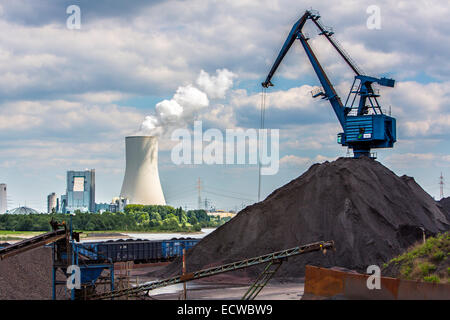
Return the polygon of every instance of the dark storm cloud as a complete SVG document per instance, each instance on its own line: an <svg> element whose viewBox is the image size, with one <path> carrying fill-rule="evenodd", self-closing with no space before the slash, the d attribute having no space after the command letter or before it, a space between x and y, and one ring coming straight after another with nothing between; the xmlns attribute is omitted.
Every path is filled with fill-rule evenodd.
<svg viewBox="0 0 450 320"><path fill-rule="evenodd" d="M57 24L62 23L64 24L68 16L66 12L67 7L71 5L78 5L81 10L82 18L83 23L88 23L101 18L113 18L118 17L126 19L128 17L137 13L146 7L152 6L164 0L134 0L130 1L122 0L43 0L36 1L32 0L14 0L1 4L3 11L3 18L7 21L23 25L40 26L55 23Z"/></svg>

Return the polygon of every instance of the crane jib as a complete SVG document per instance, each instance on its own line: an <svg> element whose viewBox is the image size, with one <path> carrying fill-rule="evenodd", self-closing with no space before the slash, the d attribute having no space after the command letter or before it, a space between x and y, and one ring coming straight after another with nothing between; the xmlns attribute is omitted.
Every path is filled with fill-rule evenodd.
<svg viewBox="0 0 450 320"><path fill-rule="evenodd" d="M392 148L396 140L396 122L394 118L385 114L378 102L379 95L378 90L373 88L373 84L388 87L394 87L395 80L382 77L378 78L365 75L361 69L339 43L331 36L335 33L321 24L319 20L320 16L318 12L309 9L293 26L264 82L261 83L265 89L273 85L271 80L282 61L296 39L300 41L319 80L323 89L311 94L315 97L322 97L330 102L344 132L338 134L337 142L343 146L353 149L355 158L362 156L375 157L369 152L373 148ZM308 42L309 38L302 33L303 27L307 20L312 20L322 35L326 38L355 74L355 78L344 105ZM354 134L356 129L358 134Z"/></svg>

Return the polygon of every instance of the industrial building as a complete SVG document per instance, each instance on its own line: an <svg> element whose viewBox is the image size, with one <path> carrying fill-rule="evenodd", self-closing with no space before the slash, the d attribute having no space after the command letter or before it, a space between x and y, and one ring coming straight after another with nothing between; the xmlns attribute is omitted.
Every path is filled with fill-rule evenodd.
<svg viewBox="0 0 450 320"><path fill-rule="evenodd" d="M79 209L82 212L96 212L95 197L95 169L90 170L80 171L67 171L67 189L66 194L61 196L61 213L72 213Z"/></svg>
<svg viewBox="0 0 450 320"><path fill-rule="evenodd" d="M109 208L110 208L110 204L108 203L96 203L96 208L95 212L102 213L106 211L110 211Z"/></svg>
<svg viewBox="0 0 450 320"><path fill-rule="evenodd" d="M38 214L40 213L36 210L35 209L24 206L23 206L16 208L12 209L7 212L9 214L20 214L24 215L33 214Z"/></svg>
<svg viewBox="0 0 450 320"><path fill-rule="evenodd" d="M112 203L97 203L96 206L96 212L101 213L108 211L113 213L118 212L123 212L125 208L128 203L128 199L126 199L118 197L114 197L111 202Z"/></svg>
<svg viewBox="0 0 450 320"><path fill-rule="evenodd" d="M0 214L2 214L6 213L7 209L7 185L2 183L1 185L0 183Z"/></svg>
<svg viewBox="0 0 450 320"><path fill-rule="evenodd" d="M129 202L127 198L116 197L114 198L113 198L111 203L109 206L109 211L112 212L124 212L125 207L129 204Z"/></svg>
<svg viewBox="0 0 450 320"><path fill-rule="evenodd" d="M58 203L56 193L53 192L47 196L47 213L57 212L57 205Z"/></svg>

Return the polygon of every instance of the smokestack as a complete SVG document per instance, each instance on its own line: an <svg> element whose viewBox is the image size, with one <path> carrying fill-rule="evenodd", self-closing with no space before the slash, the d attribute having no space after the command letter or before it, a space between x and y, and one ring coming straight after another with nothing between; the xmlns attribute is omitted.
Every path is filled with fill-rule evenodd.
<svg viewBox="0 0 450 320"><path fill-rule="evenodd" d="M125 138L126 150L126 169L120 196L128 199L130 204L157 205L164 205L166 204L163 192L161 187L158 170L158 138L154 136L130 136Z"/></svg>

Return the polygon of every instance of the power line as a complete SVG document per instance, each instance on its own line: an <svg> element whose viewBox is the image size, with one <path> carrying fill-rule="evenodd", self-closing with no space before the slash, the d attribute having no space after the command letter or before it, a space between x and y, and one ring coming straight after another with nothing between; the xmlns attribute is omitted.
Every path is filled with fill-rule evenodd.
<svg viewBox="0 0 450 320"><path fill-rule="evenodd" d="M195 196L192 194L184 194L186 195L182 195L177 197L169 197L169 196L167 197L170 202L182 199L191 198Z"/></svg>
<svg viewBox="0 0 450 320"><path fill-rule="evenodd" d="M241 200L248 201L252 202L256 200L251 199L236 197L230 195L226 195L213 192L209 191L203 191L206 193L214 194L214 195L230 198Z"/></svg>
<svg viewBox="0 0 450 320"><path fill-rule="evenodd" d="M175 197L180 195L191 194L195 193L196 191L191 188L191 190L186 190L183 192L177 192L173 193L169 192L167 194L168 197L176 196Z"/></svg>
<svg viewBox="0 0 450 320"><path fill-rule="evenodd" d="M206 190L202 180L198 177L195 189L197 189L197 203L198 209L203 208L203 206L207 207L210 203L210 199L206 198L202 201L202 191L206 193L226 198L235 199L248 202L256 202L252 195L233 191L231 191L220 188L209 186ZM178 188L178 190L182 190L182 192L173 192L173 190L167 191L167 198L171 201L179 201L186 198L193 197L196 190L192 189L188 189L186 188Z"/></svg>
<svg viewBox="0 0 450 320"><path fill-rule="evenodd" d="M252 197L253 197L252 195L238 192L231 191L215 187L210 187L209 185L208 189L213 189L217 191L220 191L228 193L232 193L239 196Z"/></svg>
<svg viewBox="0 0 450 320"><path fill-rule="evenodd" d="M169 193L179 192L183 192L187 190L192 190L192 186L190 183L189 185L185 185L183 186L179 185L174 187L165 187L164 190Z"/></svg>

